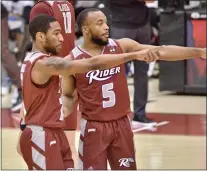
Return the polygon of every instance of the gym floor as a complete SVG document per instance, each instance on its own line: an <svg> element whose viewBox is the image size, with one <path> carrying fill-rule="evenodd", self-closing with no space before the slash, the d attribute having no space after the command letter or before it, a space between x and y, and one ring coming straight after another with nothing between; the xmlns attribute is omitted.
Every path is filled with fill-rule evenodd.
<svg viewBox="0 0 207 171"><path fill-rule="evenodd" d="M136 158L138 169L206 169L206 96L201 96L177 95L170 92L158 92L158 79L151 79L149 83L149 102L147 106L147 116L159 122L167 121L167 124L159 126L156 130L148 129L136 131L134 139L136 148ZM21 157L16 153L16 145L19 132L18 125L19 115L9 111L11 95L9 95L2 97L2 132L1 136L2 154L2 169L27 169L26 165ZM133 79L128 79L131 101L132 103L133 95ZM79 131L77 131L76 144L78 146Z"/></svg>

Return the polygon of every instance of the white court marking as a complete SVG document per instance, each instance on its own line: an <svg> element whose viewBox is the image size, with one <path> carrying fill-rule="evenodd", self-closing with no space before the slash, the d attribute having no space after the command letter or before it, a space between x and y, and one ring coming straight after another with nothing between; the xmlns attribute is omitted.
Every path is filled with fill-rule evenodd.
<svg viewBox="0 0 207 171"><path fill-rule="evenodd" d="M163 121L161 122L160 122L153 126L152 125L148 126L144 126L140 128L135 129L134 128L133 133L138 132L145 130L147 130L156 131L157 129L157 127L162 126L169 124L169 121Z"/></svg>

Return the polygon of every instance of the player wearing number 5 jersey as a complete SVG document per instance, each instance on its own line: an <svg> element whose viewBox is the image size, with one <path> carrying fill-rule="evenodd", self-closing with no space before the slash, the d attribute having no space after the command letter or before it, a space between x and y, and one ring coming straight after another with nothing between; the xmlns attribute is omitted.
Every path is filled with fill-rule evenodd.
<svg viewBox="0 0 207 171"><path fill-rule="evenodd" d="M64 57L69 54L74 47L75 35L75 18L74 9L72 5L67 1L69 0L63 0L59 1L55 0L50 1L46 0L40 0L32 9L30 15L30 20L31 20L36 16L40 14L45 14L53 16L57 19L61 26L61 33L64 39L60 53L57 55ZM76 99L73 112L65 119L66 124L65 125L64 129L71 148L75 165L76 167L77 159L77 152L75 146L75 136L77 125L77 101ZM70 87L74 87L73 84L74 84L74 80L73 76L70 76L70 81L68 81L68 86Z"/></svg>
<svg viewBox="0 0 207 171"><path fill-rule="evenodd" d="M109 162L112 170L136 170L136 163L134 146L133 141L133 134L130 126L130 122L127 116L130 112L130 103L124 64L112 68L103 70L96 70L90 71L84 74L75 74L79 103L79 108L82 115L81 124L81 132L79 144L79 169L84 169L103 170L107 169L107 159ZM159 47L148 45L142 45L130 39L125 38L117 40L109 39L109 28L107 24L106 16L98 9L92 9L87 9L82 11L77 18L77 23L83 34L84 42L71 51L74 61L81 61L81 59L92 59L99 54L106 54L111 55L111 59L113 59L113 54L136 52L144 50L155 49L159 49L160 59L170 61L191 58L195 56L206 58L206 49L190 48L174 46L165 46Z"/></svg>
<svg viewBox="0 0 207 171"><path fill-rule="evenodd" d="M159 57L158 51L146 51L131 53L109 55L99 55L93 58L74 61L67 57L63 58L57 56L61 49L64 40L61 31L61 27L57 20L53 17L48 15L38 15L29 23L29 31L33 41L33 45L32 52L27 55L21 67L21 81L23 93L23 110L20 110L24 116L26 127L23 131L20 137L20 147L22 155L30 170L36 169L39 170L64 170L75 167L74 166L69 145L66 137L63 131L64 125L64 118L69 114L70 106L69 102L71 90L67 83L69 75L73 75L77 73L85 73L92 70L110 68L131 60L155 61ZM61 92L60 89L60 75L62 77Z"/></svg>

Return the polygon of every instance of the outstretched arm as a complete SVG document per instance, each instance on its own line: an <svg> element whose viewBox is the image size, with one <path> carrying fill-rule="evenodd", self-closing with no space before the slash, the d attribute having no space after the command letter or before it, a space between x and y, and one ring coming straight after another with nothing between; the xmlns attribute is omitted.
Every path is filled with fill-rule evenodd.
<svg viewBox="0 0 207 171"><path fill-rule="evenodd" d="M145 49L145 50L137 52L126 53L120 54L108 54L98 55L91 58L87 59L74 60L72 61L69 56L65 58L57 57L46 57L37 61L34 65L33 68L33 72L38 71L36 72L47 74L48 76L55 75L72 75L78 73L85 73L91 70L99 70L113 67L129 61L132 60L140 60L148 62L158 59L158 55L155 50L151 51Z"/></svg>
<svg viewBox="0 0 207 171"><path fill-rule="evenodd" d="M159 56L159 58L160 60L173 61L187 59L191 58L198 57L206 58L206 49L204 48L185 47L171 45L167 46L156 46L140 44L132 39L124 38L119 40L118 41L121 47L124 52L131 52L138 51L146 49L156 49L156 47L159 51L160 58Z"/></svg>
<svg viewBox="0 0 207 171"><path fill-rule="evenodd" d="M204 48L199 48L187 47L183 47L170 45L168 46L163 46L159 47L160 59L161 60L172 61L188 59L198 57L206 58L206 49Z"/></svg>

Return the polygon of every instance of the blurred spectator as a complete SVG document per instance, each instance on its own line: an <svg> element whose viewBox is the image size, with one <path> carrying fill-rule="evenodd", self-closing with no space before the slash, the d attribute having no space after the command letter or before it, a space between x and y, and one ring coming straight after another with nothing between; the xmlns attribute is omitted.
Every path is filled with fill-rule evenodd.
<svg viewBox="0 0 207 171"><path fill-rule="evenodd" d="M17 59L22 62L23 61L25 56L26 56L26 52L31 49L31 40L28 29L29 27L29 17L31 9L34 4L34 1L17 1L17 2L13 4L16 6L16 11L14 11L14 13L20 15L22 17L24 24L24 32L21 43L20 43L18 47L18 51L16 55Z"/></svg>
<svg viewBox="0 0 207 171"><path fill-rule="evenodd" d="M11 10L11 3L8 1L4 1L4 4L2 1L1 6L1 16L2 34L2 62L3 66L11 79L12 83L13 84L17 87L18 91L18 95L16 99L15 103L12 104L12 111L16 111L20 109L22 100L21 94L21 90L20 73L20 69L17 64L17 61L15 57L9 50L8 45L9 35L8 20L9 10Z"/></svg>
<svg viewBox="0 0 207 171"><path fill-rule="evenodd" d="M187 10L195 8L198 8L200 6L201 2L199 1L194 1L190 0L188 4L185 4L184 8Z"/></svg>
<svg viewBox="0 0 207 171"><path fill-rule="evenodd" d="M14 88L12 99L11 101L12 105L12 111L15 112L19 110L21 105L22 97L21 97L20 74L20 69L18 66L18 61L20 61L20 65L24 57L26 52L28 51L28 46L31 41L30 38L28 31L29 18L29 14L32 6L34 5L34 1L28 1L12 0L10 1L2 1L2 16L1 20L2 24L2 60L3 66L7 72L11 80L12 84L16 86L16 88ZM1 78L4 80L8 80L7 76L6 78ZM2 90L6 90L6 88L2 86ZM8 93L8 91L4 91L6 92L3 94ZM8 84L7 86L7 90L8 90ZM6 84L3 85L6 86Z"/></svg>
<svg viewBox="0 0 207 171"><path fill-rule="evenodd" d="M111 37L119 39L120 38L130 38L142 44L151 44L151 29L149 9L146 5L144 0L105 0L104 2L106 7L108 8L111 14L111 25L110 29ZM150 125L155 125L156 123L146 117L146 112L145 110L147 101L148 93L148 76L147 74L149 66L147 63L139 61L134 61L134 117L132 122L133 126L147 125L152 124Z"/></svg>

